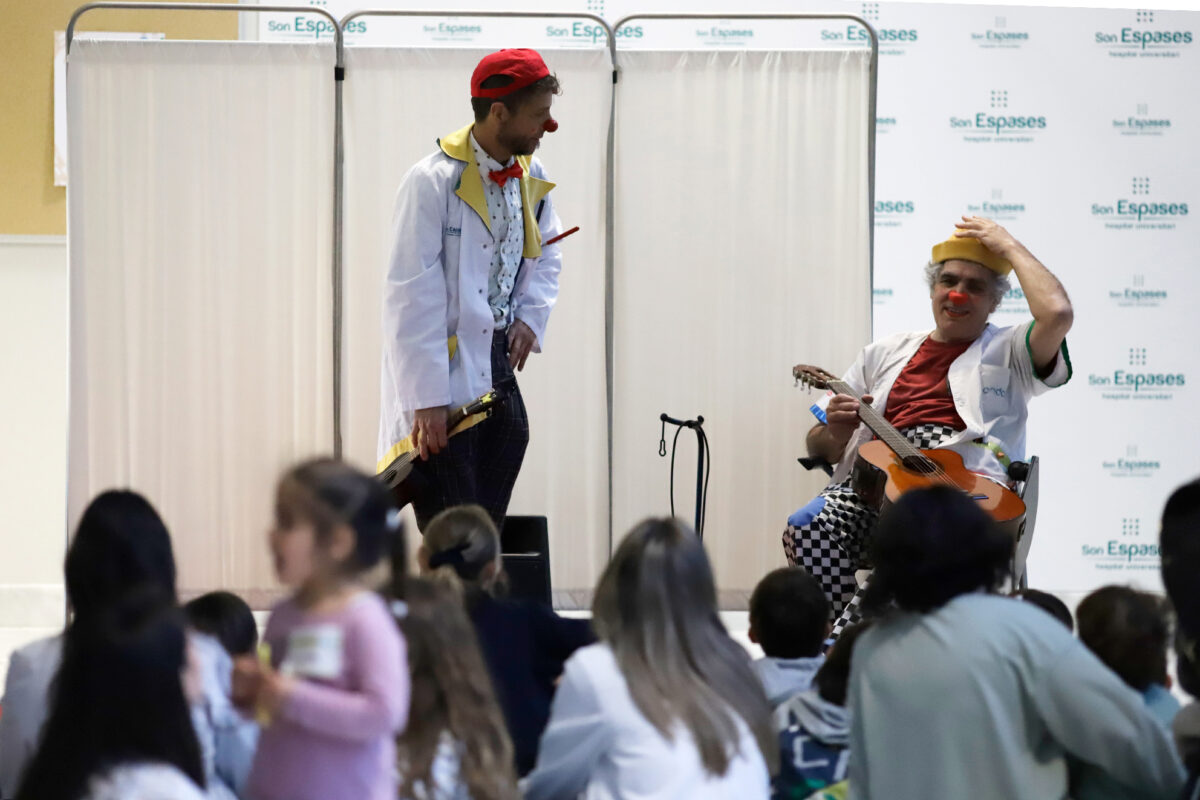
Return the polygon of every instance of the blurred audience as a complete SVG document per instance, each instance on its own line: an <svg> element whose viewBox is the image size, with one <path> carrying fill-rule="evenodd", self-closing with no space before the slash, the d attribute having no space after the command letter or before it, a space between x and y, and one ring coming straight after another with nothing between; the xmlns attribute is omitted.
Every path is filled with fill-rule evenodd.
<svg viewBox="0 0 1200 800"><path fill-rule="evenodd" d="M506 599L503 595L504 580L499 533L491 517L481 506L469 505L449 508L434 517L425 528L423 542L416 557L424 574L454 576L464 584L466 610L472 621L512 741L517 775L528 774L536 761L539 740L549 716L551 701L566 660L578 649L596 640L589 621L563 618L541 603Z"/></svg>
<svg viewBox="0 0 1200 800"><path fill-rule="evenodd" d="M845 782L850 754L850 712L846 707L846 697L853 651L856 641L871 623L864 622L847 627L831 648L828 657L815 676L812 689L793 696L775 710L774 723L779 736L780 770L772 782L772 800L801 800L818 791Z"/></svg>
<svg viewBox="0 0 1200 800"><path fill-rule="evenodd" d="M409 800L517 800L518 794L512 755L512 745L469 619L463 607L462 588L456 578L434 581L409 579L402 600L394 602L392 607L407 643L413 697L408 725L398 740L400 799Z"/></svg>
<svg viewBox="0 0 1200 800"><path fill-rule="evenodd" d="M1116 781L1153 797L1174 800L1183 786L1184 773L1168 736L1136 695L1058 622L1041 610L992 594L1006 577L1013 543L970 498L955 489L940 487L906 493L882 515L872 546L873 577L862 607L879 618L855 646L848 705L853 709L849 779L853 798L971 798L977 800L1068 796L1068 755L1096 765Z"/></svg>

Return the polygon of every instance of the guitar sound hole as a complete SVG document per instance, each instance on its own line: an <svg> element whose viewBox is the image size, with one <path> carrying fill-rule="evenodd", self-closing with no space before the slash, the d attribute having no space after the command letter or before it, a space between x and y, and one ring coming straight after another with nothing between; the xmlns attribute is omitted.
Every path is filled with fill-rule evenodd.
<svg viewBox="0 0 1200 800"><path fill-rule="evenodd" d="M937 471L937 464L927 457L919 456L909 456L902 459L902 464L906 470L921 474L930 474Z"/></svg>

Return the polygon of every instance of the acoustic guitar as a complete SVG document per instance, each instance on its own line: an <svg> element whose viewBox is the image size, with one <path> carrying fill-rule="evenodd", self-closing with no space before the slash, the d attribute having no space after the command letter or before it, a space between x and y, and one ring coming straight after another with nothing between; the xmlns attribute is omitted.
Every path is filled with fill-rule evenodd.
<svg viewBox="0 0 1200 800"><path fill-rule="evenodd" d="M960 454L948 449L918 449L876 410L866 403L859 403L858 415L879 439L860 445L851 474L852 488L866 503L880 509L895 501L907 491L939 485L953 486L969 495L1007 532L1016 537L1026 513L1025 503L1016 493L990 479L967 470ZM850 386L825 370L807 365L796 365L792 375L805 386L858 397Z"/></svg>
<svg viewBox="0 0 1200 800"><path fill-rule="evenodd" d="M392 491L397 507L402 508L424 489L412 474L413 463L419 456L419 448L414 447L410 436L395 447L401 451L387 466L378 472L376 478ZM460 407L450 410L447 421L448 437L452 437L473 427L491 416L494 411L504 400L503 395L493 388L478 398Z"/></svg>

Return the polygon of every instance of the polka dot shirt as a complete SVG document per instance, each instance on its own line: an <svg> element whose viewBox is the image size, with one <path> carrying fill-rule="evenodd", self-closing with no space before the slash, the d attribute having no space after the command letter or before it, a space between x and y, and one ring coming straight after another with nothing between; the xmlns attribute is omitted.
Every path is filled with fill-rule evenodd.
<svg viewBox="0 0 1200 800"><path fill-rule="evenodd" d="M512 158L505 164L500 164L483 150L472 133L470 139L482 178L493 239L498 246L493 248L488 288L488 301L498 328L507 325L511 308L511 296L521 261L524 245L524 224L519 180L509 179L502 188L488 176L490 172L503 169L514 163Z"/></svg>

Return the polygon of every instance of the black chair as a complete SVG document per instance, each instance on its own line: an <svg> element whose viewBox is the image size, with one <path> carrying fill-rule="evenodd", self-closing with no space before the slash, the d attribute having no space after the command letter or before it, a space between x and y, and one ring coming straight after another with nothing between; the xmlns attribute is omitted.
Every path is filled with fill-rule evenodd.
<svg viewBox="0 0 1200 800"><path fill-rule="evenodd" d="M552 599L547 518L543 516L517 516L509 515L505 519L501 534L501 554L504 570L508 577L508 596L512 598L534 600L552 608Z"/></svg>
<svg viewBox="0 0 1200 800"><path fill-rule="evenodd" d="M1012 589L1023 589L1028 587L1026 564L1032 541L1037 512L1039 491L1040 471L1040 460L1038 456L1031 456L1027 462L1013 462L1007 469L1009 478L1017 482L1016 491L1026 504L1026 513L1017 533L1012 562Z"/></svg>

